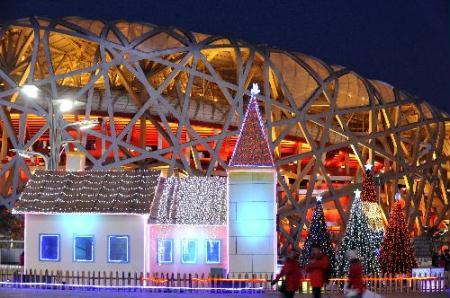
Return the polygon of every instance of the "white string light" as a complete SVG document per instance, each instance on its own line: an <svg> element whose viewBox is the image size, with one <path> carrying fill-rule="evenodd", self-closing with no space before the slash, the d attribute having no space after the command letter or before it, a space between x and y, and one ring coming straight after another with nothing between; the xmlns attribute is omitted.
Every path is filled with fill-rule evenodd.
<svg viewBox="0 0 450 298"><path fill-rule="evenodd" d="M79 213L124 214L148 214L150 205L159 179L159 172L146 170L138 171L91 171L79 172L57 171L37 171L29 181L13 212L17 214L30 213L40 214Z"/></svg>
<svg viewBox="0 0 450 298"><path fill-rule="evenodd" d="M191 177L181 178L171 177L162 182L162 190L161 195L156 197L151 207L151 217L155 222L160 224L207 225L222 225L226 224L227 208L226 183L226 179L221 177L197 177L193 176Z"/></svg>

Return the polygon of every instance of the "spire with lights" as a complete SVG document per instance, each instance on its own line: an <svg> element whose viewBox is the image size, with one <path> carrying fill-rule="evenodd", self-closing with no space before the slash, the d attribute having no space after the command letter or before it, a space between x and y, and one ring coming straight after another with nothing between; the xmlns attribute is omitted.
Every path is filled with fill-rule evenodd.
<svg viewBox="0 0 450 298"><path fill-rule="evenodd" d="M398 192L395 196L396 201L394 204L384 238L381 246L379 260L382 272L384 273L395 274L409 274L417 265L412 244L411 243L410 234L408 230L400 199Z"/></svg>
<svg viewBox="0 0 450 298"><path fill-rule="evenodd" d="M321 248L322 253L326 254L330 261L331 268L334 268L335 262L335 255L333 246L331 241L331 237L326 225L322 203L322 196L319 194L316 198L316 206L305 243L302 252L300 262L303 266L306 265L311 256L313 246L317 246Z"/></svg>
<svg viewBox="0 0 450 298"><path fill-rule="evenodd" d="M370 229L367 218L364 214L361 199L361 191L358 189L354 191L355 196L350 211L349 220L347 224L345 234L342 240L340 248L337 253L336 272L339 276L344 276L348 274L349 260L346 253L350 250L355 250L363 265L364 274L378 274L381 272L377 257L378 247L377 249L375 236L372 230Z"/></svg>
<svg viewBox="0 0 450 298"><path fill-rule="evenodd" d="M258 85L254 82L251 92L251 97L239 132L239 136L228 166L235 167L274 167L274 163L262 119L258 108L258 104L256 98L260 91Z"/></svg>

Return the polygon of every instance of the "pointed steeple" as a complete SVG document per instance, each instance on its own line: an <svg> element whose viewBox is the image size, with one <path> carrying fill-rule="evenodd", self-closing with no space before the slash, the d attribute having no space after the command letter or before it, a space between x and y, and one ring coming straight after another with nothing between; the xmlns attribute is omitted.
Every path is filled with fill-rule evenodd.
<svg viewBox="0 0 450 298"><path fill-rule="evenodd" d="M251 90L251 98L249 103L239 132L239 136L229 163L229 167L274 167L272 155L259 110L256 96L259 92L258 84L253 84L253 88Z"/></svg>

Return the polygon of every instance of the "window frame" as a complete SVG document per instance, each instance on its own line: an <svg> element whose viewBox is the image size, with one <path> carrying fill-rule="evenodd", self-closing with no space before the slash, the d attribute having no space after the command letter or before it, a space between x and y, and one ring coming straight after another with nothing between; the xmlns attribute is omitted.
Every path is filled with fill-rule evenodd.
<svg viewBox="0 0 450 298"><path fill-rule="evenodd" d="M198 262L198 240L196 239L183 239L181 240L180 253L180 262L183 264L197 264ZM183 257L184 255L183 251L184 243L182 242L186 241L190 242L191 241L195 243L195 260L193 261L184 261Z"/></svg>
<svg viewBox="0 0 450 298"><path fill-rule="evenodd" d="M73 262L82 263L94 263L95 261L95 236L93 235L74 235L73 238L73 246L72 253L73 255L72 260ZM77 260L76 257L76 238L92 238L92 260Z"/></svg>
<svg viewBox="0 0 450 298"><path fill-rule="evenodd" d="M205 263L208 264L221 264L222 260L222 254L221 256L222 250L222 240L220 239L206 239L205 242ZM218 255L219 259L216 263L216 261L208 261L208 242L211 242L209 241L218 242L219 246L218 247Z"/></svg>
<svg viewBox="0 0 450 298"><path fill-rule="evenodd" d="M61 235L56 233L40 233L39 236L38 240L39 246L39 252L38 250L39 256L39 261L44 262L60 262L61 260ZM43 249L42 242L42 238L46 236L56 236L57 238L57 259L51 259L43 258L42 253L42 247Z"/></svg>
<svg viewBox="0 0 450 298"><path fill-rule="evenodd" d="M171 239L158 238L157 241L157 246L156 244L157 251L156 256L157 254L157 263L160 264L173 264L174 262L174 241L175 240ZM171 254L171 260L169 261L160 261L159 245L160 241L169 241L171 244L171 251L170 256Z"/></svg>
<svg viewBox="0 0 450 298"><path fill-rule="evenodd" d="M131 256L130 255L130 236L128 235L108 235L107 238L107 263L122 264L126 264L130 263ZM110 254L111 244L110 239L114 237L115 238L126 238L127 240L127 260L125 261L121 261L111 260L110 258Z"/></svg>

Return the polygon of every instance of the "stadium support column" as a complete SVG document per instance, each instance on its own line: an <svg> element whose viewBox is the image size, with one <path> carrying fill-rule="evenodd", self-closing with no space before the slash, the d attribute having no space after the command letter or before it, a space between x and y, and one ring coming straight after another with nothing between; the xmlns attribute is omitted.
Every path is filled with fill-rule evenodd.
<svg viewBox="0 0 450 298"><path fill-rule="evenodd" d="M271 273L275 272L277 256L276 213L276 172L274 168L233 168L228 171L228 184L229 206L228 210L229 230L229 273Z"/></svg>

